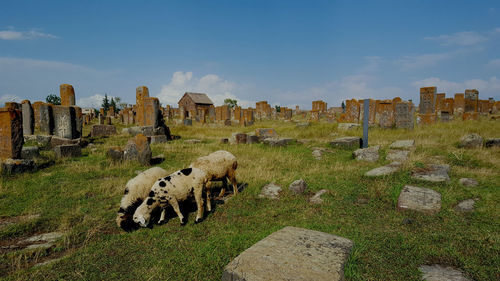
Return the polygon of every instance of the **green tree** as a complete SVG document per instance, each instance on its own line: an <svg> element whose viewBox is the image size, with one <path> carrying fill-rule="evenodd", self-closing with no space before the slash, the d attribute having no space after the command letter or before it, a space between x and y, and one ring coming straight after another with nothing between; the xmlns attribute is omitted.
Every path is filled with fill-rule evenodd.
<svg viewBox="0 0 500 281"><path fill-rule="evenodd" d="M46 102L49 103L53 104L54 105L60 105L61 103L61 98L58 96L53 94L49 94L46 98Z"/></svg>
<svg viewBox="0 0 500 281"><path fill-rule="evenodd" d="M224 101L224 104L229 106L231 108L235 108L233 107L237 106L237 100L235 99L226 98Z"/></svg>
<svg viewBox="0 0 500 281"><path fill-rule="evenodd" d="M105 98L104 96L103 101L101 107L105 109L103 110L106 112L109 110L110 104L109 100L107 96L107 94L105 94Z"/></svg>
<svg viewBox="0 0 500 281"><path fill-rule="evenodd" d="M343 100L341 106L344 112L345 112L345 104Z"/></svg>
<svg viewBox="0 0 500 281"><path fill-rule="evenodd" d="M110 105L110 107L113 107L115 111L118 111L117 105L114 98L111 98Z"/></svg>
<svg viewBox="0 0 500 281"><path fill-rule="evenodd" d="M281 107L277 105L275 106L276 112L280 112L281 111Z"/></svg>

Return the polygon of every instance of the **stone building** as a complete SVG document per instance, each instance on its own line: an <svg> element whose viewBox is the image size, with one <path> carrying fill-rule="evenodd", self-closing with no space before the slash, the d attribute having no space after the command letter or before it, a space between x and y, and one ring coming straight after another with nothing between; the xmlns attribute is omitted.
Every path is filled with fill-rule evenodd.
<svg viewBox="0 0 500 281"><path fill-rule="evenodd" d="M186 92L183 96L178 103L181 114L182 120L187 118L191 119L195 119L198 121L204 121L206 116L208 116L210 108L213 107L213 103L207 95L203 93L196 93Z"/></svg>

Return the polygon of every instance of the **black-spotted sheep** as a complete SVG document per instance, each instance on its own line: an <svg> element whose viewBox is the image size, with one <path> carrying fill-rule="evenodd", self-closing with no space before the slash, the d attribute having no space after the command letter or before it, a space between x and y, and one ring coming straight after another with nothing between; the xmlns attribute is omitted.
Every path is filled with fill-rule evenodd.
<svg viewBox="0 0 500 281"><path fill-rule="evenodd" d="M156 207L160 207L164 211L167 206L171 205L181 221L181 226L187 222L180 211L178 202L186 200L189 196L194 196L197 206L197 214L195 223L200 223L203 219L204 209L202 194L208 180L207 174L203 170L195 168L187 168L178 171L168 176L157 180L152 187L145 201L138 207L133 216L134 222L146 228L150 223L151 213ZM206 190L207 194L207 209L211 212L210 195L210 190ZM163 211L159 223L165 221L165 214Z"/></svg>

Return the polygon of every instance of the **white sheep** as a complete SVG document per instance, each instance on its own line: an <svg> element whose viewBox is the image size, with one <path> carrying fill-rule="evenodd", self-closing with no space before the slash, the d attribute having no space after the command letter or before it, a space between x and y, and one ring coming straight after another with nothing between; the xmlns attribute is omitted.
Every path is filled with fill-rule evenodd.
<svg viewBox="0 0 500 281"><path fill-rule="evenodd" d="M148 227L151 216L151 212L157 207L164 209L170 204L179 217L182 226L187 222L180 211L178 201L185 201L189 196L194 195L197 206L197 214L195 223L199 223L203 218L204 210L202 194L206 183L209 179L203 170L195 168L187 168L178 171L170 175L155 182L150 191L147 199L143 201L141 205L136 210L133 216L133 221L144 227ZM207 195L208 211L211 211L210 201L209 200L211 191L207 190ZM165 214L163 211L159 223L165 220Z"/></svg>
<svg viewBox="0 0 500 281"><path fill-rule="evenodd" d="M119 227L127 231L130 231L139 227L133 222L133 215L137 208L144 200L147 197L152 185L160 178L167 176L168 172L159 167L153 167L141 173L127 182L123 196L121 200L120 207L116 221Z"/></svg>
<svg viewBox="0 0 500 281"><path fill-rule="evenodd" d="M212 181L223 180L223 187L220 192L219 197L224 196L227 184L226 177L231 181L233 187L233 191L235 195L238 193L237 182L235 176L235 171L237 168L238 164L235 156L229 152L224 150L220 150L210 154L206 156L200 157L193 162L189 167L200 169L207 173L207 176L211 182ZM210 190L211 183L207 181L207 190Z"/></svg>

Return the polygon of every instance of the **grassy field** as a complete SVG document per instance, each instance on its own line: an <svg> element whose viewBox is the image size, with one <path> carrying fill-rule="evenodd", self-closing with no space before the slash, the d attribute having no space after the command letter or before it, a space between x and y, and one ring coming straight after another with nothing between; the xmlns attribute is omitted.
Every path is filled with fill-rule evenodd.
<svg viewBox="0 0 500 281"><path fill-rule="evenodd" d="M220 205L200 224L194 224L194 214L189 214L187 226L180 227L177 217L162 225L125 234L114 222L126 181L147 168L136 163L114 163L105 156L109 145L125 145L129 137L122 135L98 140L95 151L85 148L81 158L57 160L55 165L32 173L1 177L0 182L0 218L6 220L20 216L35 215L39 217L0 228L1 245L7 245L34 234L55 231L65 232L64 237L50 250L0 250L0 276L7 280L96 280L220 280L224 266L240 253L261 239L285 226L296 226L325 232L352 239L355 245L345 269L346 280L420 280L419 265L436 263L458 267L475 280L500 280L500 148L460 149L457 144L461 136L468 133L477 133L484 137L500 137L500 121L475 121L442 123L425 127L418 127L411 131L370 128L370 145L381 145L381 159L376 163L358 162L352 158L352 151L334 149L318 161L311 155L311 146L328 147L328 141L340 136L361 136L361 129L338 131L336 124L321 123L298 129L293 122L257 122L253 127L194 127L170 126L172 133L183 138L168 143L152 145L153 155L164 154L166 160L158 166L172 172L186 166L196 158L221 149L229 151L238 157L237 180L248 185L239 195ZM396 209L397 196L405 184L430 188L442 194L442 210L434 216ZM274 148L262 144L232 145L219 143L222 137L230 137L233 132L248 132L267 127L274 127L280 136L311 140L306 144L295 143L286 147ZM376 179L363 177L367 170L388 163L384 157L390 143L400 139L415 139L416 147L407 163L394 175ZM413 180L409 176L412 168L427 163L446 163L451 165L450 182L430 184ZM271 181L284 186L279 200L270 200L257 197L262 187ZM309 190L305 195L295 196L288 191L288 184L301 177L308 183ZM466 214L454 212L455 205L463 199L479 198L474 212ZM322 205L310 205L307 199L320 189L328 189ZM479 181L478 187L462 187L457 183L461 177L472 177ZM50 265L31 267L35 263L56 258L62 258ZM202 139L201 144L188 144L183 141L192 138ZM51 159L52 151L41 153ZM412 219L412 223L402 223L406 218Z"/></svg>

